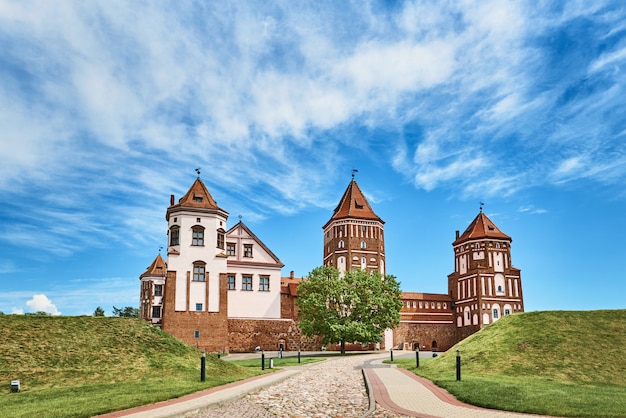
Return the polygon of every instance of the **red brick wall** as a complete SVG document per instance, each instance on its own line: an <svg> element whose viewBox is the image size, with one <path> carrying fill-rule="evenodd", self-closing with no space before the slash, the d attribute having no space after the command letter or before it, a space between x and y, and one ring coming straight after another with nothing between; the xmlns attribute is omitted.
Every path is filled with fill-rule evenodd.
<svg viewBox="0 0 626 418"><path fill-rule="evenodd" d="M230 351L235 352L251 352L258 346L263 350L273 351L278 350L281 342L285 351L295 351L299 350L303 351L320 350L322 341L318 338L308 338L303 335L293 320L259 320L237 319L229 319L228 324L229 332L228 332Z"/></svg>
<svg viewBox="0 0 626 418"><path fill-rule="evenodd" d="M220 307L219 312L206 312L186 311L180 312L174 311L176 290L176 272L168 271L164 292L164 301L162 329L186 343L211 352L229 352L227 306L227 274L220 274ZM195 338L194 332L199 330L199 338Z"/></svg>
<svg viewBox="0 0 626 418"><path fill-rule="evenodd" d="M404 343L409 343L409 349L414 350L415 343L419 343L420 349L428 351L433 349L432 342L436 341L437 344L436 351L444 351L455 345L456 333L456 327L452 324L429 324L401 323L394 331L394 347L404 347Z"/></svg>

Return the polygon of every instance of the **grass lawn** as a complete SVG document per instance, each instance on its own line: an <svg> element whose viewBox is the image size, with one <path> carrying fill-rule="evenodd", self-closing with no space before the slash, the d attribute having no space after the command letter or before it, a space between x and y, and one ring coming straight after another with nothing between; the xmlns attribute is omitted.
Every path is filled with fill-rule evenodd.
<svg viewBox="0 0 626 418"><path fill-rule="evenodd" d="M200 382L200 351L175 339L168 334L138 319L121 318L67 317L43 317L16 315L2 315L0 319L0 382L6 382L0 386L0 417L87 417L177 397L271 371L241 367L235 364L217 359L216 355L207 355L206 382ZM11 393L9 382L16 379L21 381L22 393Z"/></svg>
<svg viewBox="0 0 626 418"><path fill-rule="evenodd" d="M299 364L297 357L285 357L281 358L273 357L273 366L276 368L288 366L293 366L304 365L319 362L325 360L325 358L317 357L307 357L301 356L301 361ZM261 368L261 358L259 357L258 359L238 360L230 360L230 363L232 363L242 367L253 368ZM269 363L270 358L266 356L265 361L265 369L269 368Z"/></svg>
<svg viewBox="0 0 626 418"><path fill-rule="evenodd" d="M568 312L558 311L525 313L507 316L463 341L437 358L420 359L420 369L415 369L415 358L406 359L396 358L393 363L430 380L449 391L460 400L478 406L520 412L558 416L579 417L626 417L626 349L626 310L612 311ZM461 351L462 381L456 382L456 349Z"/></svg>

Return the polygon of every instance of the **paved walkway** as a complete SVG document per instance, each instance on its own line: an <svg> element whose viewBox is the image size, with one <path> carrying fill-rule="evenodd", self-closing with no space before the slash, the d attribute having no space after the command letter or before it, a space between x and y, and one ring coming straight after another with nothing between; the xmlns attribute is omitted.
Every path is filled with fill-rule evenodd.
<svg viewBox="0 0 626 418"><path fill-rule="evenodd" d="M313 375L320 382L319 375L325 373L319 362L311 365L294 368L287 368L277 372L214 388L172 400L100 416L106 418L126 417L132 418L183 417L195 416L200 417L224 416L228 414L239 417L259 417L282 416L286 417L335 416L340 411L330 409L328 395L318 395L319 399L312 394L305 399L309 409L302 409L305 405L298 405L294 411L272 407L271 399L288 398L293 399L303 397L293 393L316 384L309 375ZM326 368L337 368L336 373L342 373L339 367L350 367L346 370L363 367L363 373L370 398L369 407L354 399L350 408L340 415L346 417L421 417L425 418L444 417L467 418L525 418L538 416L485 409L461 403L449 393L430 382L394 365L381 364L389 355L382 352L374 355L331 359ZM340 399L348 393L340 394L341 385L332 389ZM279 385L284 380L299 374L307 370L302 376ZM342 376L331 375L335 385L339 384ZM272 388L244 398L245 394L257 392L268 387ZM312 410L320 411L312 416ZM359 392L358 388L350 389Z"/></svg>

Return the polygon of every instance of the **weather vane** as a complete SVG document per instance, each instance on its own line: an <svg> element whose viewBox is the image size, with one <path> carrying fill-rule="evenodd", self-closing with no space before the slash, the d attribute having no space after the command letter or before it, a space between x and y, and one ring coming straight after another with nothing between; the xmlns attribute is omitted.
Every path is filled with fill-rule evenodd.
<svg viewBox="0 0 626 418"><path fill-rule="evenodd" d="M196 168L195 170L197 174L198 178L200 178L200 168Z"/></svg>
<svg viewBox="0 0 626 418"><path fill-rule="evenodd" d="M352 176L353 180L355 176L355 172L356 174L358 171L358 169L353 168L352 171Z"/></svg>
<svg viewBox="0 0 626 418"><path fill-rule="evenodd" d="M163 248L161 245L159 248L159 254Z"/></svg>
<svg viewBox="0 0 626 418"><path fill-rule="evenodd" d="M480 212L484 211L483 210L484 203L482 202L480 202Z"/></svg>
<svg viewBox="0 0 626 418"><path fill-rule="evenodd" d="M238 215L239 220L241 221L242 219L242 215Z"/></svg>

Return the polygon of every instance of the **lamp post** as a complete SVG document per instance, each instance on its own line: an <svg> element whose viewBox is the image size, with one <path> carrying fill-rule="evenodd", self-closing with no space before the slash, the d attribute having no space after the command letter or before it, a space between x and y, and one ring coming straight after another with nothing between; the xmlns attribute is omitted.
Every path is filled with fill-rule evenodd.
<svg viewBox="0 0 626 418"><path fill-rule="evenodd" d="M201 352L201 369L200 380L201 382L205 382L206 378L206 352L207 351L203 350Z"/></svg>
<svg viewBox="0 0 626 418"><path fill-rule="evenodd" d="M461 381L461 362L460 351L458 348L456 351L456 379L457 381Z"/></svg>

